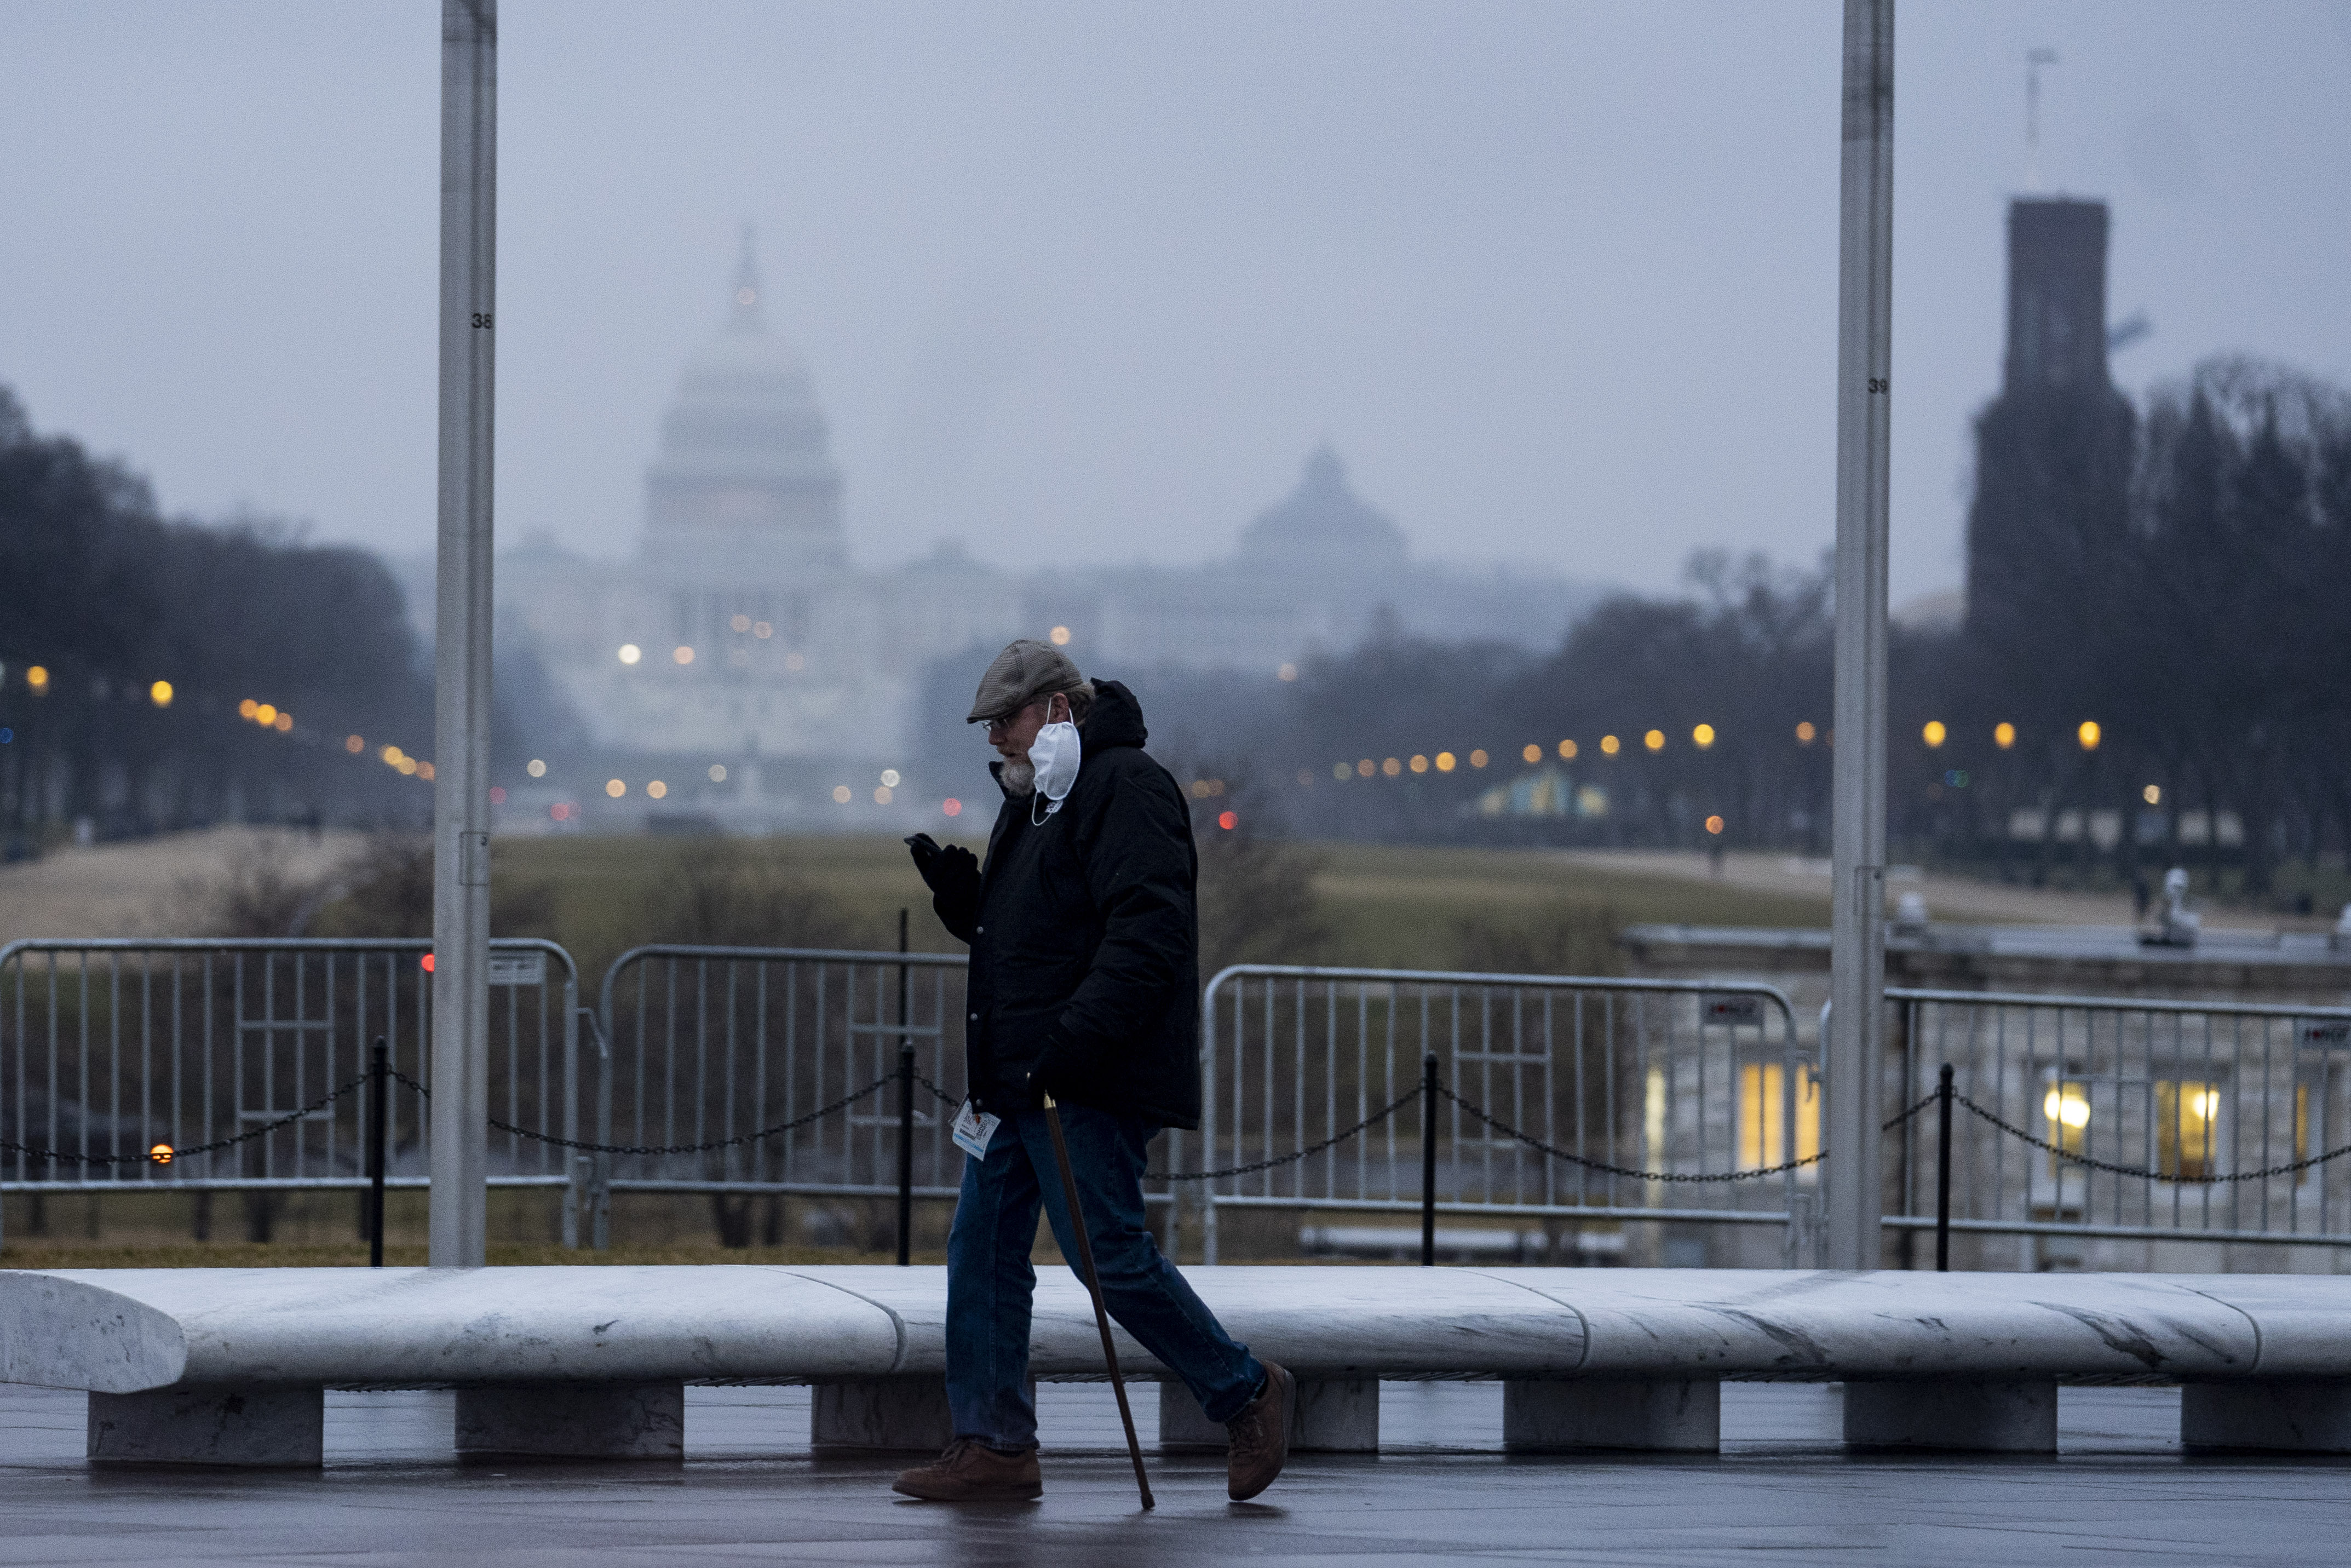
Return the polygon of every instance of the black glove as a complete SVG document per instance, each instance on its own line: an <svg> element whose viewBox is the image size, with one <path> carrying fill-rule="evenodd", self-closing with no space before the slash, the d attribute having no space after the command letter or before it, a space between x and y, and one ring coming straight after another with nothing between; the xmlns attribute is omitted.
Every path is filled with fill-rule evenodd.
<svg viewBox="0 0 2351 1568"><path fill-rule="evenodd" d="M960 845L942 847L926 833L917 833L905 840L919 874L935 894L976 886L980 877L977 855Z"/></svg>

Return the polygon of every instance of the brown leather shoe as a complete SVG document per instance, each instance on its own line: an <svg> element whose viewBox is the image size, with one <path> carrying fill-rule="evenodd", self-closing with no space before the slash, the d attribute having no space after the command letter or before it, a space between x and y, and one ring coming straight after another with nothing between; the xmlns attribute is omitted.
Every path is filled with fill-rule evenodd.
<svg viewBox="0 0 2351 1568"><path fill-rule="evenodd" d="M1264 1362L1266 1379L1263 1388L1241 1414L1227 1424L1230 1441L1228 1455L1228 1496L1234 1500L1247 1500L1261 1493L1280 1474L1288 1457L1291 1412L1294 1406L1294 1379L1287 1370L1270 1362Z"/></svg>
<svg viewBox="0 0 2351 1568"><path fill-rule="evenodd" d="M1036 1449L1030 1448L1013 1454L993 1448L976 1437L956 1437L933 1464L903 1471L893 1482L893 1491L926 1500L1032 1500L1040 1497L1042 1489Z"/></svg>

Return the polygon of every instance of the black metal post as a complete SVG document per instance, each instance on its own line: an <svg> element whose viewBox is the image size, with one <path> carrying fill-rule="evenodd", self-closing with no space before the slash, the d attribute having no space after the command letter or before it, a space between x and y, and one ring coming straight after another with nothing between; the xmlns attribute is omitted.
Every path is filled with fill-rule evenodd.
<svg viewBox="0 0 2351 1568"><path fill-rule="evenodd" d="M1422 1191L1422 1229L1421 1265L1426 1268L1435 1266L1435 1205L1438 1057L1433 1050L1425 1055L1422 1091L1423 1112Z"/></svg>
<svg viewBox="0 0 2351 1568"><path fill-rule="evenodd" d="M389 1062L387 1041L379 1036L371 1048L368 1105L368 1173L370 1183L368 1200L368 1232L370 1243L370 1267L383 1266L384 1247L385 1182L387 1160Z"/></svg>
<svg viewBox="0 0 2351 1568"><path fill-rule="evenodd" d="M897 1154L898 1177L896 1261L899 1266L910 1265L914 1109L914 1051L911 1035L903 1031L899 1037L900 1124ZM909 1024L910 989L909 966L902 962L898 968L898 1020L904 1031ZM898 951L903 955L909 951L909 911L903 906L898 916Z"/></svg>
<svg viewBox="0 0 2351 1568"><path fill-rule="evenodd" d="M1954 1091L1954 1069L1947 1062L1940 1067L1938 1093L1938 1128L1937 1190L1936 1270L1948 1272L1949 1265L1949 1218L1951 1178L1951 1145Z"/></svg>

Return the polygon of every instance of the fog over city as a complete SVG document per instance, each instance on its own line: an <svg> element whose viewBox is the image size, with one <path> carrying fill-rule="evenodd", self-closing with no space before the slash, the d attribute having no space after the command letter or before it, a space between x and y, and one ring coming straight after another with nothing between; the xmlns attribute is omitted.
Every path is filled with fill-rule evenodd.
<svg viewBox="0 0 2351 1568"><path fill-rule="evenodd" d="M1422 556L1666 591L1693 549L1720 546L1810 563L1830 539L1836 273L1836 6L609 5L509 0L502 9L498 528L507 541L542 528L575 551L617 558L635 547L660 421L686 351L721 324L744 222L757 225L770 325L804 354L832 434L853 559L885 566L959 538L976 557L1022 572L1060 560L1187 564L1223 557L1325 440ZM121 4L1 6L2 195L0 372L36 420L149 474L170 514L281 516L400 558L429 549L433 530L438 37L427 7ZM2000 385L2004 203L2027 188L2024 58L2043 47L2040 187L2112 204L2111 314L2153 324L2113 365L2134 399L2217 351L2249 351L2340 382L2351 376L2351 320L2338 307L2351 210L2341 89L2351 59L2351 5L1982 5L1914 6L1901 17L1895 323L1894 600L1959 586L1972 414Z"/></svg>

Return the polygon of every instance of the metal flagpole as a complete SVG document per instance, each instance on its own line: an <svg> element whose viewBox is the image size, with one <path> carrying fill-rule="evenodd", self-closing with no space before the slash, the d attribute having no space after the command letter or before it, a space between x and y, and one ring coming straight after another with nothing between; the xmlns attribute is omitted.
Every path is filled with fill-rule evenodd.
<svg viewBox="0 0 2351 1568"><path fill-rule="evenodd" d="M435 668L435 812L429 1262L435 1267L479 1267L485 1262L487 1113L488 769L490 706L496 166L496 0L443 0L438 546Z"/></svg>
<svg viewBox="0 0 2351 1568"><path fill-rule="evenodd" d="M1826 1042L1827 1266L1837 1269L1875 1269L1881 1262L1880 1095L1883 1043L1888 472L1893 128L1894 0L1845 0L1844 24L1834 655L1832 1001Z"/></svg>

